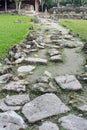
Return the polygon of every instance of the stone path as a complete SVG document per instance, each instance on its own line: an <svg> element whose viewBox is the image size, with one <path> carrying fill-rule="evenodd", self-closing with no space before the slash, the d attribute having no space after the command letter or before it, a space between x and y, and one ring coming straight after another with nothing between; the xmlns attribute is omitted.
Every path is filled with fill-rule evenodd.
<svg viewBox="0 0 87 130"><path fill-rule="evenodd" d="M76 38L74 33L71 34L70 31L62 27L56 22L47 17L45 18L39 18L40 28L36 31L32 30L20 44L14 46L10 49L8 53L8 57L4 60L4 64L0 65L0 111L1 109L0 118L0 130L40 130L87 130L87 86L86 88L87 75L84 71L84 69L87 65L84 66L84 60L85 60L83 52L82 53L83 44L77 36Z"/></svg>

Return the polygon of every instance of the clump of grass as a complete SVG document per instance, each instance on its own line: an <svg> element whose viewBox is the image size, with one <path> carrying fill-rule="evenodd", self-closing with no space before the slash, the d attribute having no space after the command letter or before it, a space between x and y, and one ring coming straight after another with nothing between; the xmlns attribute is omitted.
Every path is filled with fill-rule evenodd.
<svg viewBox="0 0 87 130"><path fill-rule="evenodd" d="M9 48L15 44L19 43L26 35L29 31L29 27L30 27L32 23L31 21L31 17L21 16L16 15L4 14L0 14L0 59L5 57Z"/></svg>

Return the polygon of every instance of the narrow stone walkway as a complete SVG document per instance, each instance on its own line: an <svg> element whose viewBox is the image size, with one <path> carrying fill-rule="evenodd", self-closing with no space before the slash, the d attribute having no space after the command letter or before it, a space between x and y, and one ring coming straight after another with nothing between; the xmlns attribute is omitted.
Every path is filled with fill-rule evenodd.
<svg viewBox="0 0 87 130"><path fill-rule="evenodd" d="M84 72L84 63L85 59L82 51L83 45L82 41L72 32L62 27L55 21L51 19L46 17L47 18L39 18L40 29L36 30L32 30L20 44L14 46L10 49L8 53L8 57L4 60L4 64L0 66L0 111L1 109L0 118L0 130L40 130L87 130L87 89L86 84L87 78L84 78L87 76Z"/></svg>

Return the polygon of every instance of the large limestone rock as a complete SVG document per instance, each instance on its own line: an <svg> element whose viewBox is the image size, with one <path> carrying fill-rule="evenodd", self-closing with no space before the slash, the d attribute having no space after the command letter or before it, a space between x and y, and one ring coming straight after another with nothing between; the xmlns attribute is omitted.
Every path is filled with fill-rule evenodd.
<svg viewBox="0 0 87 130"><path fill-rule="evenodd" d="M0 66L0 75L2 75L8 73L12 70L12 67L11 66L3 65L5 66Z"/></svg>
<svg viewBox="0 0 87 130"><path fill-rule="evenodd" d="M27 65L28 66L23 66L19 67L17 71L18 71L19 74L28 74L32 72L35 68L35 66Z"/></svg>
<svg viewBox="0 0 87 130"><path fill-rule="evenodd" d="M74 75L67 75L65 76L61 76L55 77L55 80L59 86L63 89L70 90L77 90L82 89L82 86L81 85Z"/></svg>
<svg viewBox="0 0 87 130"><path fill-rule="evenodd" d="M36 64L34 63L41 64L47 64L47 60L45 59L38 58L28 57L29 58L25 58L24 62L29 63L31 63Z"/></svg>
<svg viewBox="0 0 87 130"><path fill-rule="evenodd" d="M78 116L71 114L67 116L65 116L59 119L59 122L61 122L62 127L67 130L87 130L87 120Z"/></svg>
<svg viewBox="0 0 87 130"><path fill-rule="evenodd" d="M5 75L0 76L0 84L8 83L7 82L11 79L12 79L12 74L8 73L7 74L3 74Z"/></svg>
<svg viewBox="0 0 87 130"><path fill-rule="evenodd" d="M12 81L11 82L5 85L2 89L5 90L16 91L17 92L22 91L26 91L26 86L22 83L18 82L20 81L16 82Z"/></svg>
<svg viewBox="0 0 87 130"><path fill-rule="evenodd" d="M10 106L21 106L30 101L29 95L27 94L23 94L19 95L7 96L4 101L5 101L6 104Z"/></svg>
<svg viewBox="0 0 87 130"><path fill-rule="evenodd" d="M26 127L24 122L21 116L19 116L16 112L12 111L7 111L9 112L0 113L0 130L14 130L25 129L25 127Z"/></svg>
<svg viewBox="0 0 87 130"><path fill-rule="evenodd" d="M28 120L29 122L33 123L42 119L45 118L55 115L62 114L60 113L65 113L69 111L69 109L56 95L51 93L52 94L47 94L49 93L45 94L41 96L38 97L32 101L24 105L23 110L22 108L22 112Z"/></svg>
<svg viewBox="0 0 87 130"><path fill-rule="evenodd" d="M58 126L56 124L49 121L47 121L43 123L39 128L39 130L59 130Z"/></svg>

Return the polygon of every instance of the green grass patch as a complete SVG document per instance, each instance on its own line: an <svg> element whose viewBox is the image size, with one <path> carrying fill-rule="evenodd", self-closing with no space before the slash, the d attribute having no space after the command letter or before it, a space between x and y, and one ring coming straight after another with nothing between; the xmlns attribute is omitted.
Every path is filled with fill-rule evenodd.
<svg viewBox="0 0 87 130"><path fill-rule="evenodd" d="M87 41L87 20L79 20L65 19L61 19L60 22L61 25L65 26L69 29L73 30L74 32L79 34L81 39Z"/></svg>
<svg viewBox="0 0 87 130"><path fill-rule="evenodd" d="M31 26L31 22L29 21L31 21L31 17L21 16L16 15L4 14L0 14L0 58L4 58L6 55L9 48L15 44L19 43L26 35L29 31L29 27Z"/></svg>

